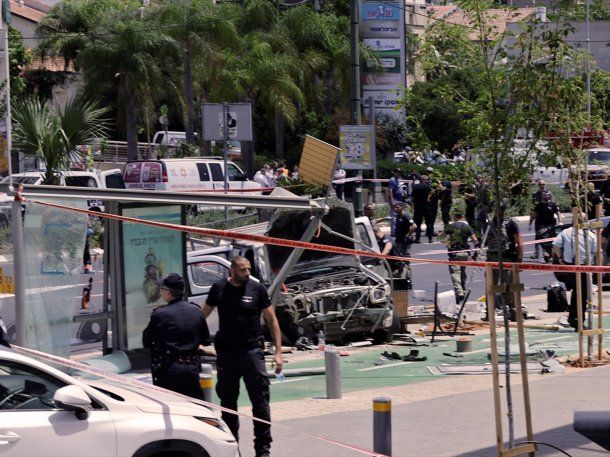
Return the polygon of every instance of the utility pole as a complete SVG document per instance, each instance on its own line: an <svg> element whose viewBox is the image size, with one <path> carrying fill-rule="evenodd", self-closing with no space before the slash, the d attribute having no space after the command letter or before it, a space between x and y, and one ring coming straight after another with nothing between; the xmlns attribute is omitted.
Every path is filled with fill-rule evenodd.
<svg viewBox="0 0 610 457"><path fill-rule="evenodd" d="M22 202L17 199L12 204L11 217L13 248L14 279L15 295L15 316L17 345L26 346L25 293L24 242L23 235ZM10 77L9 34L9 26L10 12L2 11L0 19L0 26L3 30L4 64L6 108L5 120L6 128L6 155L9 181L9 185L12 189L13 184L12 177L12 141L11 128ZM3 2L3 7L9 4Z"/></svg>
<svg viewBox="0 0 610 457"><path fill-rule="evenodd" d="M351 68L350 91L351 98L350 111L350 125L360 125L361 121L360 104L361 106L360 91L360 74L359 51L359 34L358 30L359 24L359 0L350 0L350 56Z"/></svg>
<svg viewBox="0 0 610 457"><path fill-rule="evenodd" d="M351 68L350 91L351 96L350 111L350 125L361 125L361 119L360 76L359 47L359 0L350 0L350 56ZM354 212L357 217L363 215L362 176L362 170L358 170L357 173L359 180L355 182L353 199Z"/></svg>

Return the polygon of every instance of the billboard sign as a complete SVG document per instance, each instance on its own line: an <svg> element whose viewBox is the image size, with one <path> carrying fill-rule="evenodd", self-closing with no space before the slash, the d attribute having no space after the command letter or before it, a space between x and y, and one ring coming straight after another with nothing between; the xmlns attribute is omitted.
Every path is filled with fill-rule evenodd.
<svg viewBox="0 0 610 457"><path fill-rule="evenodd" d="M374 169L376 165L375 148L375 141L374 126L368 125L340 125L340 161L342 169L351 170L369 170Z"/></svg>
<svg viewBox="0 0 610 457"><path fill-rule="evenodd" d="M399 97L397 93L402 91L406 85L406 64L404 18L404 13L400 4L395 2L365 1L360 3L360 30L364 45L371 49L377 59L377 62L369 61L364 63L362 77L363 105L368 106L368 98L373 95L373 106L376 112L392 115L398 119L403 119L403 111L397 109Z"/></svg>
<svg viewBox="0 0 610 457"><path fill-rule="evenodd" d="M380 90L376 91L368 91L364 90L362 99L363 101L363 107L368 108L369 106L369 101L372 97L373 107L376 109L398 109L401 96L400 91L390 91L392 90L384 91Z"/></svg>
<svg viewBox="0 0 610 457"><path fill-rule="evenodd" d="M385 37L390 38L394 37L399 38L400 36L400 28L398 23L391 22L377 21L370 21L366 22L360 22L360 31L362 36L381 37Z"/></svg>
<svg viewBox="0 0 610 457"><path fill-rule="evenodd" d="M401 9L399 3L393 2L361 2L360 19L362 22L369 21L400 21L401 17Z"/></svg>

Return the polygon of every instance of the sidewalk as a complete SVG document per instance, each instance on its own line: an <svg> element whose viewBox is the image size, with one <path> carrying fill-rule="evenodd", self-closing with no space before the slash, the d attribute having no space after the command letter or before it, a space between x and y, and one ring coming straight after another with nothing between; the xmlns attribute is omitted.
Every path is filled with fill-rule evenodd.
<svg viewBox="0 0 610 457"><path fill-rule="evenodd" d="M287 401L273 402L271 406L273 420L277 423L273 430L273 456L308 455L335 457L364 455L297 432L293 429L315 435L319 435L364 449L372 450L372 400L376 397L388 397L392 399L393 411L393 457L496 456L492 380L490 375L467 375L439 376L432 380L418 382L407 375L394 374L404 378L403 384L352 391L345 391L341 400L328 400L319 396ZM603 450L572 430L573 413L578 410L610 409L610 366L586 369L568 368L565 374L529 374L534 439L558 446L574 456L588 456L606 454ZM525 431L520 374L512 373L511 380L514 406L516 443L524 440ZM546 294L524 297L524 302L542 319L525 323L554 324L560 313L545 314ZM252 425L250 420L241 419L241 457L252 457ZM575 335L562 332L542 332L542 340L558 342ZM565 455L546 446L540 446L537 456L554 456ZM503 417L506 418L505 383L501 376ZM508 440L508 429L505 420L504 439ZM249 415L251 409L244 407L239 410ZM371 372L372 379L382 373ZM291 430L280 428L287 425Z"/></svg>
<svg viewBox="0 0 610 457"><path fill-rule="evenodd" d="M382 395L393 399L393 457L440 457L461 456L465 457L496 456L495 431L491 375L452 376L435 381L377 391L362 391L348 395L340 400L304 400L299 403L310 411L310 417L301 417L295 401L287 408L277 403L272 405L272 415L278 425L274 428L273 456L302 456L337 457L363 455L280 427L287 426L304 432L323 436L366 449L372 449L372 421L371 402L374 397ZM572 369L564 375L530 375L530 383L534 440L556 445L574 456L590 456L606 454L603 450L572 430L573 412L579 410L610 410L610 366L584 370ZM524 440L523 406L520 385L513 381L516 443ZM241 449L242 457L251 457L251 422L242 418ZM564 455L549 447L540 446L537 456L555 456ZM326 414L326 405L330 403L342 404L341 412ZM507 428L505 424L503 437L507 440ZM506 406L503 400L503 410L505 418ZM516 381L519 376L515 375L511 378Z"/></svg>

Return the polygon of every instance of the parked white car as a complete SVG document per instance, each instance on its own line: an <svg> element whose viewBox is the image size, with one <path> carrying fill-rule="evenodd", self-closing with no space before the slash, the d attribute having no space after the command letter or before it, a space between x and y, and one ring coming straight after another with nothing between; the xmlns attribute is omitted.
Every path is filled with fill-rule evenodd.
<svg viewBox="0 0 610 457"><path fill-rule="evenodd" d="M48 457L81 457L85 455L100 457L158 457L176 455L183 457L238 457L237 443L224 422L197 400L183 400L176 396L111 380L72 377L47 364L0 346L0 454L5 457L29 457L41 455Z"/></svg>
<svg viewBox="0 0 610 457"><path fill-rule="evenodd" d="M95 188L125 188L122 178L122 171L118 168L107 170L77 171L64 171L60 173L60 183L62 186ZM29 185L41 185L43 181L44 171L29 171L31 172L18 173L12 175L12 180L14 187L20 184ZM97 211L104 211L103 201L98 199L87 200L87 204L90 210ZM9 178L7 176L0 182L5 183L9 183Z"/></svg>

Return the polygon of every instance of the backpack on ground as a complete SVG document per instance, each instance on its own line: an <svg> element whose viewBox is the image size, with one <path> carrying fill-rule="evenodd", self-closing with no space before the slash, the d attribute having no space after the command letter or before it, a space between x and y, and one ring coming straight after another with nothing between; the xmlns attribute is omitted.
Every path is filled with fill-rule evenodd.
<svg viewBox="0 0 610 457"><path fill-rule="evenodd" d="M566 291L563 286L559 285L555 286L551 286L547 291L547 312L563 312L568 310L568 304L567 295Z"/></svg>

